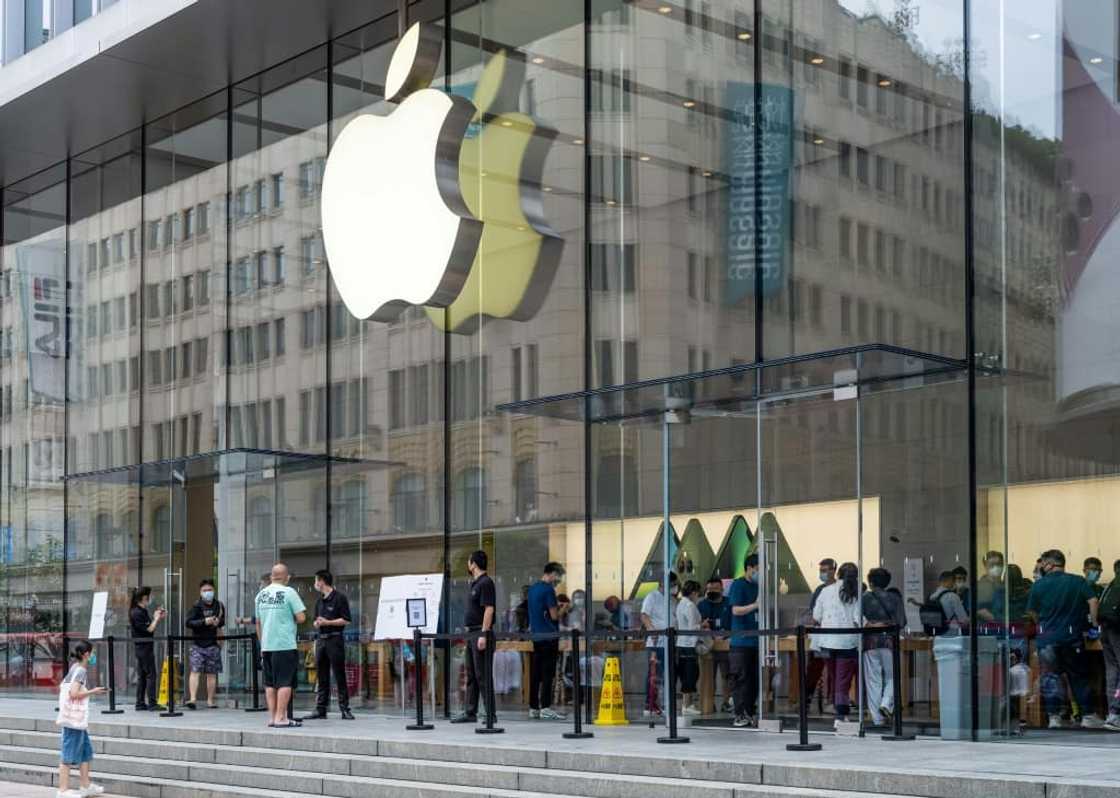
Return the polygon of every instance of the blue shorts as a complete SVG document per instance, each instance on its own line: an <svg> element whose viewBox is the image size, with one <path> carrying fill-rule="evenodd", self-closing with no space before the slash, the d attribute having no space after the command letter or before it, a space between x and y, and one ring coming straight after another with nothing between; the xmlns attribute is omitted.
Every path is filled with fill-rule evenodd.
<svg viewBox="0 0 1120 798"><path fill-rule="evenodd" d="M61 744L61 764L77 766L92 760L94 754L88 731L63 727L62 731Z"/></svg>

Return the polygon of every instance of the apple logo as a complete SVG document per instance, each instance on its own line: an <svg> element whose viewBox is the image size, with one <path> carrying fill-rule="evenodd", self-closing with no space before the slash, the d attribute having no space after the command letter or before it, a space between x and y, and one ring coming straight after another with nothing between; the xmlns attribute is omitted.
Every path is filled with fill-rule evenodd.
<svg viewBox="0 0 1120 798"><path fill-rule="evenodd" d="M478 132L463 143L459 163L459 183L468 208L485 226L468 277L457 299L448 307L426 308L430 320L439 328L462 334L472 334L486 318L506 318L523 322L535 317L547 296L562 254L563 239L547 225L543 211L542 176L544 163L557 132L539 125L529 116L514 111L524 80L525 62L499 50L488 60L475 86L472 99L476 109L472 124Z"/></svg>
<svg viewBox="0 0 1120 798"><path fill-rule="evenodd" d="M437 69L442 46L442 30L427 23L416 23L404 35L394 51L386 77L386 99L399 105L388 116L359 115L346 125L332 147L324 173L321 206L323 239L331 273L345 306L356 318L391 321L408 305L449 306L460 293L476 256L484 224L470 210L460 188L460 154L468 126L477 113L472 102L429 87Z"/></svg>

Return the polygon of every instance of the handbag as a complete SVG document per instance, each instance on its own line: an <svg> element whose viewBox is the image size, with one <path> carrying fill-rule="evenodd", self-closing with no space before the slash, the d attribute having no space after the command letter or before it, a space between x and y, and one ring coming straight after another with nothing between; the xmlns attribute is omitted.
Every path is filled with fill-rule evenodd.
<svg viewBox="0 0 1120 798"><path fill-rule="evenodd" d="M58 714L56 720L56 725L68 728L83 730L88 729L89 705L89 696L78 699L72 698L71 693L72 682L64 681L59 686Z"/></svg>

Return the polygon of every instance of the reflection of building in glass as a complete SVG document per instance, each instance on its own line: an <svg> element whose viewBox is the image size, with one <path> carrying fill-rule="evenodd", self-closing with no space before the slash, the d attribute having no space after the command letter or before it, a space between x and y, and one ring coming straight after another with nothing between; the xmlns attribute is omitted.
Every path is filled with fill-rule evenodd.
<svg viewBox="0 0 1120 798"><path fill-rule="evenodd" d="M978 379L974 439L969 441L967 384L956 380L873 394L861 404L863 548L856 537L856 405L830 398L771 406L758 418L700 417L673 434L672 517L690 568L735 577L761 517L773 520L777 558L788 565L780 607L788 621L804 606L818 560L827 556L886 565L900 584L906 560L925 562L924 579L969 560L969 446L976 447L977 550L1002 549L1028 573L1038 550L1063 542L1073 559L1104 551L1099 515L1115 488L1107 434L1092 442L1056 427L1061 226L1069 186L1057 182L1059 143L977 112L967 148L962 64L899 17L856 16L837 3L788 4L783 18L764 16L761 30L731 4L689 2L658 7L613 3L584 30L582 4L512 26L461 11L447 55L451 90L472 92L497 52L508 51L525 75L471 131L479 163L474 199L484 208L500 175L485 177L488 136L528 120L551 147L540 179L541 217L565 244L537 297L513 277L479 263L452 313L413 307L386 324L354 320L331 287L321 236L320 188L330 141L357 113L387 114L381 85L398 26L391 16L197 102L3 189L3 271L0 277L0 596L7 631L74 630L86 622L93 591L108 590L118 617L129 586L142 581L189 599L200 575L216 575L224 601L247 610L259 577L277 556L290 562L302 593L327 558L369 633L384 574L449 572L451 627L460 622L467 553L480 546L491 552L502 615L551 558L567 566L566 591L590 586L592 603L637 594L661 525L660 437L653 425L582 425L494 410L502 403L876 342L1012 370L1015 380ZM385 468L349 468L339 463L281 474L263 467L238 486L217 477L60 481L62 477L233 449L275 450L381 462ZM1059 541L1040 540L1027 515L1058 523L1056 504L1079 520ZM967 350L966 275L973 263L975 353ZM756 140L748 123L757 106L772 127ZM771 227L765 243L742 238L759 217ZM57 356L59 324L70 331L65 369ZM410 263L382 263L370 252L371 269L409 269ZM23 690L37 681L9 676L5 686ZM928 14L948 13L940 0L927 0Z"/></svg>

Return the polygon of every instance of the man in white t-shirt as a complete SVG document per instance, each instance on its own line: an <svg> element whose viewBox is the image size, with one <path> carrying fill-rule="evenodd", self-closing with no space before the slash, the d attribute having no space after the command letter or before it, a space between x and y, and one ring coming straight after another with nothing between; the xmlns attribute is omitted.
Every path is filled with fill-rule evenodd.
<svg viewBox="0 0 1120 798"><path fill-rule="evenodd" d="M677 597L679 593L678 577L674 572L670 572L669 577L672 606L669 605L659 582L658 587L644 597L641 607L641 627L646 630L658 630L677 626L676 617ZM662 714L663 701L659 701L665 658L665 641L663 635L653 635L646 638L646 651L649 663L647 674L646 705L643 713L645 717Z"/></svg>

